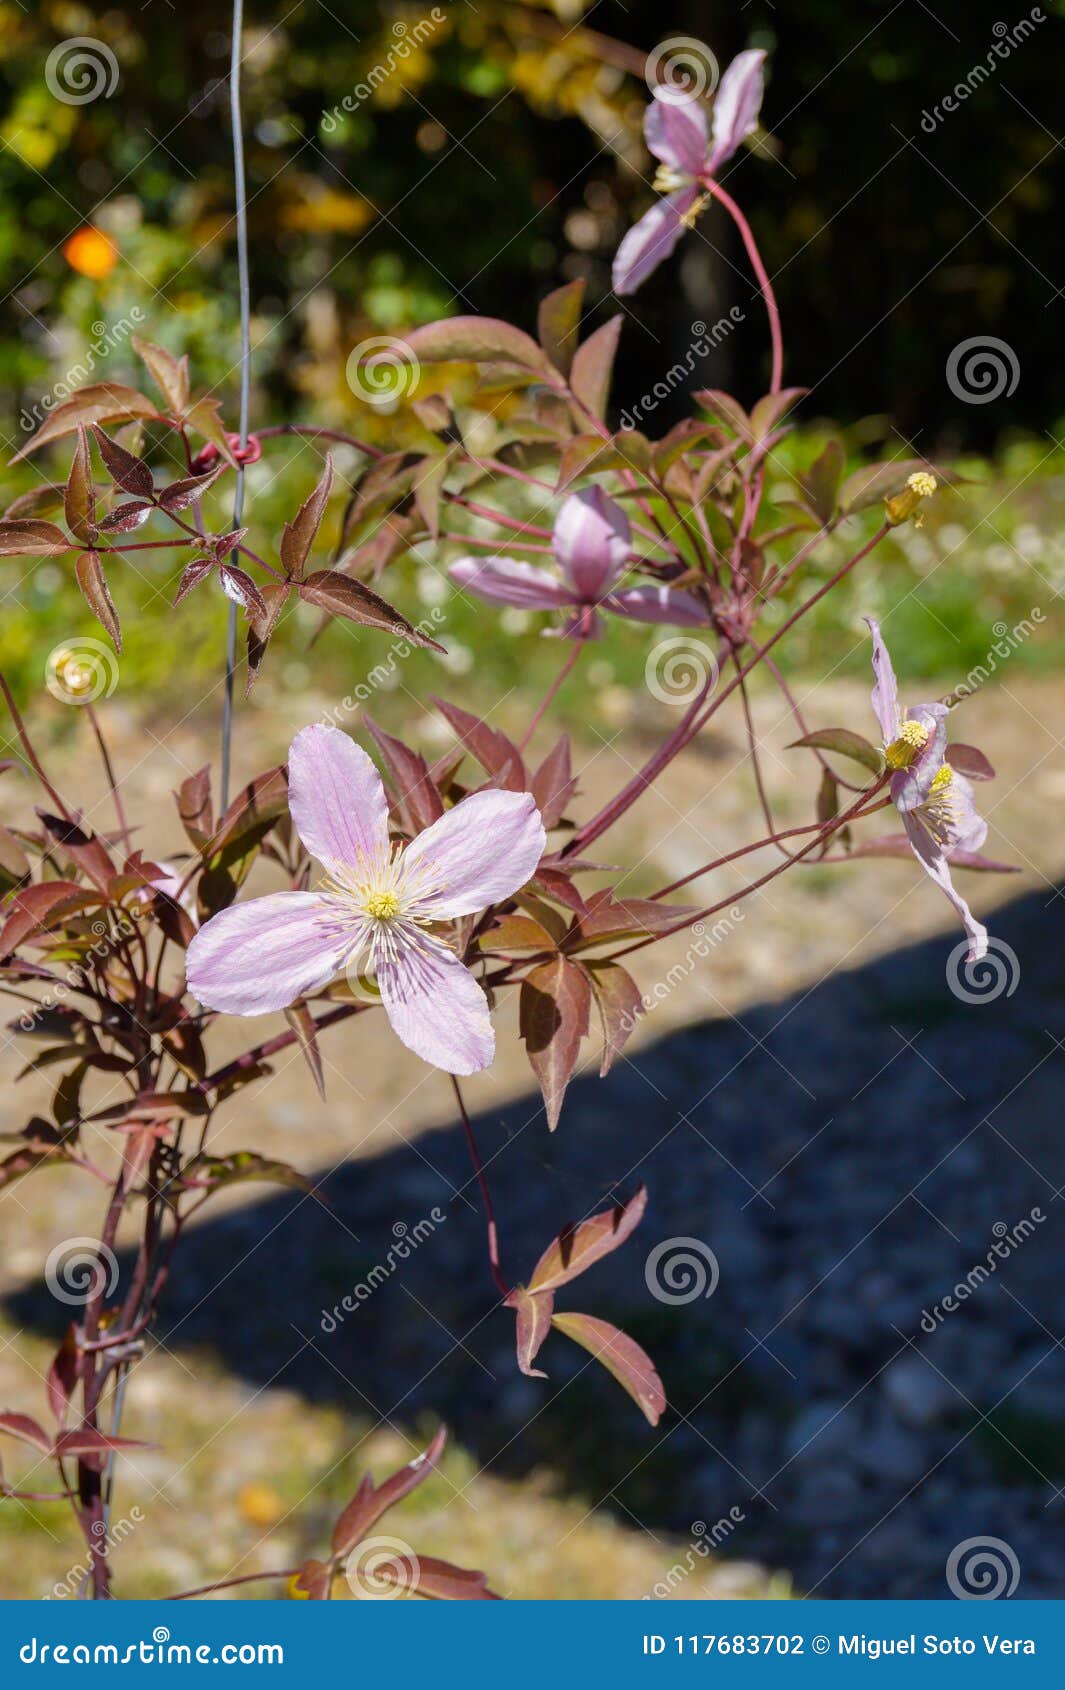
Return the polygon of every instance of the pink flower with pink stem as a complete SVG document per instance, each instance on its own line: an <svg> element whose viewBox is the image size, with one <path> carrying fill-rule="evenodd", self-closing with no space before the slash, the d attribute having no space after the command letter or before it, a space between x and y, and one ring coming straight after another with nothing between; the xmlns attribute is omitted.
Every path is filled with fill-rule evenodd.
<svg viewBox="0 0 1065 1690"><path fill-rule="evenodd" d="M717 91L709 124L705 109L696 96L680 97L676 88L657 87L644 119L645 138L651 154L660 161L653 186L666 197L651 208L624 236L613 264L613 287L618 296L633 293L674 248L709 199L708 182L756 128L764 89L763 67L766 54L760 49L741 52L724 73Z"/></svg>
<svg viewBox="0 0 1065 1690"><path fill-rule="evenodd" d="M562 635L580 640L598 637L601 632L601 610L648 623L696 626L709 624L709 611L694 594L659 583L622 588L615 586L632 561L631 529L623 508L594 485L569 496L561 507L553 530L553 548L558 567L558 574L524 561L503 557L461 558L450 566L449 574L460 586L491 603L542 611L556 610L570 613Z"/></svg>
<svg viewBox="0 0 1065 1690"><path fill-rule="evenodd" d="M461 960L433 928L511 898L535 873L546 842L542 820L531 794L488 789L467 796L400 850L394 850L389 838L388 805L382 781L368 755L336 727L310 726L296 735L289 750L289 807L295 828L308 853L325 868L325 879L315 891L283 891L229 907L210 919L189 944L186 981L194 997L211 1009L247 1017L282 1009L324 987L363 958L372 966L386 1015L399 1039L424 1060L449 1073L465 1075L487 1068L494 1056L494 1034L485 993Z"/></svg>
<svg viewBox="0 0 1065 1690"><path fill-rule="evenodd" d="M971 781L950 765L946 730L947 706L939 702L922 704L903 710L899 702L896 675L877 620L866 617L873 641L874 686L871 701L883 736L884 754L890 772L889 794L901 816L909 843L918 862L955 908L969 938L968 962L979 961L988 951L988 930L976 920L964 898L955 890L950 870L951 861L978 850L987 836L988 824L976 811Z"/></svg>

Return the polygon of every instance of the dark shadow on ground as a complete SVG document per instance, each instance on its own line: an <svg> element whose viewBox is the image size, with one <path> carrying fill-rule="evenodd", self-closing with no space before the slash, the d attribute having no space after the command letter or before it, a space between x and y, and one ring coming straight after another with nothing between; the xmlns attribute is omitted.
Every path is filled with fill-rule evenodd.
<svg viewBox="0 0 1065 1690"><path fill-rule="evenodd" d="M541 1354L547 1381L524 1380L513 1365L512 1317L496 1306L463 1138L457 1124L327 1175L320 1188L330 1207L292 1193L268 1197L198 1227L185 1244L180 1290L168 1296L160 1336L185 1357L207 1350L256 1386L278 1385L410 1428L441 1416L484 1466L515 1479L547 1466L565 1488L637 1525L696 1539L733 1511L718 1552L791 1570L799 1587L825 1595L944 1596L947 1556L967 1538L1002 1538L1020 1567L1019 1595L1065 1596L1065 1436L1060 1189L1064 1182L1061 893L1023 897L1000 911L982 1002L960 1002L944 976L954 937L941 937L732 1019L712 1019L642 1050L605 1080L579 1079L553 1138L533 1094L476 1121L504 1234L506 1272L521 1279L559 1226L644 1179L652 1195L646 1221L627 1248L560 1295L559 1304L619 1320L657 1360L672 1404L657 1432L583 1353L554 1333ZM654 1296L644 1276L649 1251L669 1239L690 1239L720 1265L717 1289L679 1304ZM38 1288L12 1299L20 1319L54 1323ZM727 938L702 968L727 969Z"/></svg>

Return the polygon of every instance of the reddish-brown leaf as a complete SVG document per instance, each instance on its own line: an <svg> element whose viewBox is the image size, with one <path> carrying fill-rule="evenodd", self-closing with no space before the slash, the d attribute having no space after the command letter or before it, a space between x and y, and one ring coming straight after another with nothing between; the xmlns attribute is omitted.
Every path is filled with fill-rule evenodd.
<svg viewBox="0 0 1065 1690"><path fill-rule="evenodd" d="M553 828L561 818L566 805L576 789L576 781L572 778L569 736L564 733L537 769L530 782L530 789L540 811L545 828Z"/></svg>
<svg viewBox="0 0 1065 1690"><path fill-rule="evenodd" d="M305 1000L300 999L286 1009L284 1013L290 1027L296 1035L297 1041L311 1074L320 1097L324 1099L325 1093L323 1064L317 1041L315 1021Z"/></svg>
<svg viewBox="0 0 1065 1690"><path fill-rule="evenodd" d="M118 615L109 591L100 556L95 550L89 550L82 553L76 561L75 569L77 581L88 606L111 637L117 652L121 652L121 631Z"/></svg>
<svg viewBox="0 0 1065 1690"><path fill-rule="evenodd" d="M316 1559L312 1558L305 1562L292 1581L294 1589L299 1596L312 1600L324 1600L329 1595L333 1576L331 1566Z"/></svg>
<svg viewBox="0 0 1065 1690"><path fill-rule="evenodd" d="M457 316L428 324L409 333L405 339L406 346L414 355L415 362L506 362L533 370L546 369L545 354L531 337L505 321L480 316Z"/></svg>
<svg viewBox="0 0 1065 1690"><path fill-rule="evenodd" d="M529 1060L543 1093L549 1128L552 1132L557 1126L565 1091L577 1061L581 1040L588 1033L591 990L588 977L580 966L560 955L532 969L522 982L519 1007L520 1027Z"/></svg>
<svg viewBox="0 0 1065 1690"><path fill-rule="evenodd" d="M995 779L995 769L983 752L973 746L958 741L946 746L945 757L952 768L969 779L979 781Z"/></svg>
<svg viewBox="0 0 1065 1690"><path fill-rule="evenodd" d="M443 1452L447 1437L446 1427L441 1426L426 1450L391 1475L379 1486L375 1486L368 1475L363 1478L355 1495L339 1516L332 1535L332 1550L337 1557L347 1555L385 1513L390 1508L425 1480L436 1466Z"/></svg>
<svg viewBox="0 0 1065 1690"><path fill-rule="evenodd" d="M178 358L162 347L135 336L131 338L131 344L144 364L164 399L171 414L178 419L183 415L189 399L188 358L184 356Z"/></svg>
<svg viewBox="0 0 1065 1690"><path fill-rule="evenodd" d="M420 1597L439 1600L499 1600L498 1596L487 1587L487 1575L479 1571L464 1569L434 1557L418 1555L415 1559L415 1580L409 1587L414 1594ZM402 1567L386 1561L380 1570L384 1577L404 1586L405 1574Z"/></svg>
<svg viewBox="0 0 1065 1690"><path fill-rule="evenodd" d="M90 545L94 537L96 505L87 437L84 427L79 426L77 443L64 493L64 512L69 529L83 544Z"/></svg>
<svg viewBox="0 0 1065 1690"><path fill-rule="evenodd" d="M69 881L50 881L26 887L16 893L7 906L7 916L0 933L0 956L6 956L32 934L59 924L71 914L102 902L101 895Z"/></svg>
<svg viewBox="0 0 1065 1690"><path fill-rule="evenodd" d="M554 1290L578 1277L594 1264L621 1246L635 1230L646 1210L647 1190L642 1184L628 1202L597 1213L573 1227L567 1228L550 1244L541 1257L529 1281L528 1290L537 1292Z"/></svg>
<svg viewBox="0 0 1065 1690"><path fill-rule="evenodd" d="M571 948L579 948L583 945L633 935L661 933L682 925L699 914L698 906L671 906L661 901L630 898L617 899L610 888L591 894L587 902L587 914L580 919L580 944Z"/></svg>
<svg viewBox="0 0 1065 1690"><path fill-rule="evenodd" d="M287 575L298 581L303 579L306 562L324 515L333 482L333 458L327 453L323 472L313 492L300 508L293 520L285 525L279 545L280 560Z"/></svg>
<svg viewBox="0 0 1065 1690"><path fill-rule="evenodd" d="M578 349L574 357L570 374L570 386L573 393L587 411L600 421L605 417L613 369L623 318L619 313L593 333Z"/></svg>
<svg viewBox="0 0 1065 1690"><path fill-rule="evenodd" d="M0 556L16 556L59 555L74 549L74 544L56 524L40 519L18 519L0 522Z"/></svg>
<svg viewBox="0 0 1065 1690"><path fill-rule="evenodd" d="M39 1449L42 1453L49 1454L53 1449L52 1439L40 1424L29 1416L17 1412L5 1411L0 1413L0 1432L5 1432Z"/></svg>
<svg viewBox="0 0 1065 1690"><path fill-rule="evenodd" d="M444 813L443 803L424 757L387 733L364 710L362 719L378 747L411 832L421 832Z"/></svg>
<svg viewBox="0 0 1065 1690"><path fill-rule="evenodd" d="M649 1357L634 1340L607 1321L585 1314L568 1312L554 1315L553 1325L589 1352L612 1374L635 1401L651 1425L656 1426L666 1406L666 1399L662 1381Z"/></svg>
<svg viewBox="0 0 1065 1690"><path fill-rule="evenodd" d="M519 1369L525 1376L543 1378L546 1374L532 1365L550 1329L554 1303L553 1293L549 1291L534 1293L524 1287L518 1287L507 1297L507 1304L516 1312L516 1350Z"/></svg>
<svg viewBox="0 0 1065 1690"><path fill-rule="evenodd" d="M30 440L12 459L13 463L25 458L45 444L75 432L79 426L88 427L94 423L126 421L132 418L157 419L160 415L156 406L136 390L122 384L106 382L86 385L70 399L53 410Z"/></svg>
<svg viewBox="0 0 1065 1690"><path fill-rule="evenodd" d="M183 570L173 602L176 607L196 587L209 577L216 566L216 559L212 556L201 556L190 560Z"/></svg>
<svg viewBox="0 0 1065 1690"><path fill-rule="evenodd" d="M526 789L526 778L521 753L506 735L460 707L437 697L431 697L431 701L445 717L465 748L481 765L497 785L507 790L522 791Z"/></svg>
<svg viewBox="0 0 1065 1690"><path fill-rule="evenodd" d="M108 514L103 517L99 525L101 532L122 534L135 531L148 519L154 507L151 503L143 500L130 500L115 506Z"/></svg>
<svg viewBox="0 0 1065 1690"><path fill-rule="evenodd" d="M599 1012L603 1036L603 1050L600 1076L605 1076L635 1028L637 1019L644 1011L642 995L631 975L618 963L607 961L591 961L585 965L590 979L594 998Z"/></svg>
<svg viewBox="0 0 1065 1690"><path fill-rule="evenodd" d="M61 1427L65 1419L68 1407L79 1377L79 1355L75 1326L71 1323L51 1363L46 1382L47 1397L52 1414Z"/></svg>
<svg viewBox="0 0 1065 1690"><path fill-rule="evenodd" d="M220 462L203 474L183 478L172 483L160 491L157 497L160 507L168 513L179 513L193 504L214 483L227 467L224 462Z"/></svg>
<svg viewBox="0 0 1065 1690"><path fill-rule="evenodd" d="M201 849L209 840L213 829L211 790L211 773L209 765L205 765L194 774L186 779L174 794L180 819L190 841L197 849Z"/></svg>
<svg viewBox="0 0 1065 1690"><path fill-rule="evenodd" d="M335 616L339 616L367 626L383 629L414 644L440 651L446 649L413 626L398 610L364 584L334 570L322 570L313 573L299 584L299 594L302 599Z"/></svg>
<svg viewBox="0 0 1065 1690"><path fill-rule="evenodd" d="M219 578L224 592L229 599L242 607L249 616L254 615L264 620L267 615L267 607L255 582L243 568L229 563L219 562Z"/></svg>
<svg viewBox="0 0 1065 1690"><path fill-rule="evenodd" d="M151 470L144 460L129 451L117 441L111 439L99 426L94 425L94 435L104 464L112 480L125 492L137 499L151 501L154 491L154 483Z"/></svg>

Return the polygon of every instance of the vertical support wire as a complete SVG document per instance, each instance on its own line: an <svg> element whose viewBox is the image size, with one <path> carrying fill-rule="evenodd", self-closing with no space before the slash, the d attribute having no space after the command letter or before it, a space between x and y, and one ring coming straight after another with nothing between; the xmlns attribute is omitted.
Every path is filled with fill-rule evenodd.
<svg viewBox="0 0 1065 1690"><path fill-rule="evenodd" d="M247 202L240 85L243 18L243 0L233 0L230 72L230 105L234 174L234 193L236 209L241 341L239 438L242 450L247 444L250 400L250 293L247 226ZM224 813L229 797L234 691L237 654L237 604L231 601L228 606L226 641L226 665L222 735L220 809ZM244 465L237 466L233 513L233 529L241 527L244 505ZM235 549L230 560L235 566L240 558Z"/></svg>

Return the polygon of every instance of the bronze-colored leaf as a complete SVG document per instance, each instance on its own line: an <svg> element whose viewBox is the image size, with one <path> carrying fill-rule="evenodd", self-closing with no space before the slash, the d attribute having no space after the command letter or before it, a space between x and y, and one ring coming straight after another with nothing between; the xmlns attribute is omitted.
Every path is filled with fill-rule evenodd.
<svg viewBox="0 0 1065 1690"><path fill-rule="evenodd" d="M291 522L285 524L279 547L280 560L287 576L300 582L303 578L306 562L321 523L332 487L334 472L332 455L327 453L323 472L313 492L303 504Z"/></svg>
<svg viewBox="0 0 1065 1690"><path fill-rule="evenodd" d="M122 384L104 382L83 386L73 397L54 409L27 443L12 459L12 464L25 458L45 444L75 432L79 426L88 427L94 423L125 421L133 418L158 419L160 414L156 406L136 390Z"/></svg>
<svg viewBox="0 0 1065 1690"><path fill-rule="evenodd" d="M603 960L593 960L585 963L602 1026L603 1050L600 1074L604 1078L631 1035L638 1019L644 1012L643 996L631 975L619 963Z"/></svg>
<svg viewBox="0 0 1065 1690"><path fill-rule="evenodd" d="M593 333L578 349L574 357L570 374L570 389L587 412L600 421L605 418L611 383L612 373L624 316L618 314Z"/></svg>
<svg viewBox="0 0 1065 1690"><path fill-rule="evenodd" d="M186 356L178 358L162 347L133 335L131 344L143 362L165 401L171 414L178 420L183 416L189 400L189 383L188 360Z"/></svg>
<svg viewBox="0 0 1065 1690"><path fill-rule="evenodd" d="M518 1286L507 1298L507 1304L516 1311L516 1349L518 1366L521 1372L528 1377L546 1378L546 1374L532 1365L550 1329L554 1304L553 1292L549 1291L534 1293L527 1288Z"/></svg>
<svg viewBox="0 0 1065 1690"><path fill-rule="evenodd" d="M538 309L537 324L540 343L552 364L564 376L569 374L577 347L585 280L578 278L550 292L541 302Z"/></svg>
<svg viewBox="0 0 1065 1690"><path fill-rule="evenodd" d="M87 437L84 427L79 426L77 442L64 494L64 514L71 533L85 545L91 544L95 534L96 504Z"/></svg>
<svg viewBox="0 0 1065 1690"><path fill-rule="evenodd" d="M0 556L60 555L73 549L75 543L56 525L41 519L17 519L0 522Z"/></svg>
<svg viewBox="0 0 1065 1690"><path fill-rule="evenodd" d="M556 1289L574 1279L625 1242L642 1219L647 1204L647 1189L642 1184L625 1204L617 1204L563 1231L544 1251L529 1281L528 1290L537 1292Z"/></svg>
<svg viewBox="0 0 1065 1690"><path fill-rule="evenodd" d="M445 648L413 626L399 611L364 584L334 570L324 570L313 573L299 585L299 594L302 599L334 615L371 627L381 628L412 643L442 652Z"/></svg>
<svg viewBox="0 0 1065 1690"><path fill-rule="evenodd" d="M554 1315L553 1325L590 1353L613 1375L638 1405L651 1425L656 1426L667 1404L662 1381L649 1357L634 1340L607 1321L585 1314L568 1312Z"/></svg>
<svg viewBox="0 0 1065 1690"><path fill-rule="evenodd" d="M520 1029L530 1063L543 1093L549 1129L554 1131L557 1126L566 1089L575 1067L582 1039L588 1032L591 989L588 977L581 966L560 955L531 970L522 982L519 1003Z"/></svg>
<svg viewBox="0 0 1065 1690"><path fill-rule="evenodd" d="M88 606L111 637L117 652L121 652L121 633L118 615L109 591L100 556L94 549L82 553L77 560L75 567L77 581Z"/></svg>

